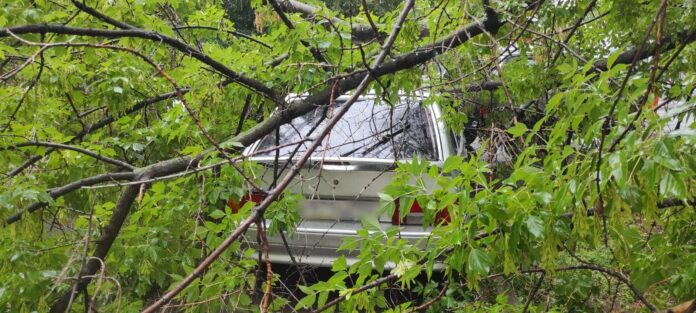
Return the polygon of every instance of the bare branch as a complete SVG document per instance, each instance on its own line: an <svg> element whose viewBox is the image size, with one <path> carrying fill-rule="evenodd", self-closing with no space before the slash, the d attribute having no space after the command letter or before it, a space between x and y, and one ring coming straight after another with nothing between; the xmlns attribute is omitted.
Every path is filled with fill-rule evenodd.
<svg viewBox="0 0 696 313"><path fill-rule="evenodd" d="M540 277L535 285L527 297L522 313L526 313L534 297L538 291L545 278L546 273L542 272Z"/></svg>
<svg viewBox="0 0 696 313"><path fill-rule="evenodd" d="M424 311L429 307L436 303L437 301L443 297L448 289L449 285L449 281L444 281L441 289L435 297L420 305L413 309L417 312Z"/></svg>

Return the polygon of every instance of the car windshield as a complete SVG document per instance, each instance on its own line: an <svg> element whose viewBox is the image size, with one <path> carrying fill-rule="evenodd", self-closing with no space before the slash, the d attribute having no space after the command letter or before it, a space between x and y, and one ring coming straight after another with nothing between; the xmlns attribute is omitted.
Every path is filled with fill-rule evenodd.
<svg viewBox="0 0 696 313"><path fill-rule="evenodd" d="M346 157L359 158L396 159L408 159L414 156L434 161L437 157L434 135L434 126L427 111L417 102L403 99L401 103L394 106L386 105L376 105L373 99L362 99L356 102L326 137L322 145L314 151L313 157L342 158ZM297 142L306 137L315 138L327 124L332 112L330 108L321 108L295 119L290 123L281 126L279 130L280 137L279 144L284 147L279 149L279 156L287 158L297 149L295 156L299 156L306 151L311 142L305 141L299 145L287 145ZM275 131L263 138L256 151L272 148L276 145ZM333 111L338 110L345 102L335 101ZM275 156L275 151L270 151L256 156Z"/></svg>

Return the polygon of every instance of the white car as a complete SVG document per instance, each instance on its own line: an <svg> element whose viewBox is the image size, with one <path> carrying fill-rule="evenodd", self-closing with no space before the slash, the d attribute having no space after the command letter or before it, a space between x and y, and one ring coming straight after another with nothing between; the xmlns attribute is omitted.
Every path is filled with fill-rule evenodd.
<svg viewBox="0 0 696 313"><path fill-rule="evenodd" d="M331 266L332 262L341 255L345 256L349 264L355 262L355 256L342 251L336 251L345 237L354 236L362 226L360 219L363 215L377 210L381 204L378 195L395 176L396 162L410 160L415 156L439 165L449 156L456 153L453 138L442 122L440 108L435 105L421 106L422 97L401 97L401 102L392 106L384 103L375 105L375 95L365 95L359 99L333 129L287 189L292 193L304 195L298 210L302 218L292 236L284 236L297 262L317 266ZM310 142L292 144L308 136L314 138L323 129L331 114L347 100L349 96L342 96L335 100L332 108L321 108L296 119L280 128L278 141L273 132L247 148L243 153L250 156L249 160L263 164L265 170L259 175L267 188L273 183L276 152L255 153L275 147L278 142L282 147L278 152L279 172L289 160L296 159L305 152ZM430 235L429 229L422 226L422 212L420 206L415 201L409 215L399 222L397 213L393 216L382 215L379 219L382 229L395 225L400 228L400 236L413 242ZM268 237L270 248L270 258L272 262L290 264L291 259L281 237L277 235ZM259 202L263 196L253 193L242 200ZM256 233L253 227L247 234L251 245L255 245ZM439 219L448 221L449 215L441 212ZM278 175L282 180L292 164Z"/></svg>

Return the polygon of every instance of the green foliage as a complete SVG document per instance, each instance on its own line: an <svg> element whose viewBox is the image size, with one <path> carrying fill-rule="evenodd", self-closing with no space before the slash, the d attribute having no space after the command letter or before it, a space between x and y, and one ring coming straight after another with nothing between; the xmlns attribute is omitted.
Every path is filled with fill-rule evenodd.
<svg viewBox="0 0 696 313"><path fill-rule="evenodd" d="M425 226L433 235L414 243L402 238L398 227L383 229L376 219L367 219L356 237L346 236L339 253L355 253L356 259L338 258L328 278L302 287L298 300L274 294L270 310L318 308L337 295L344 296L338 311L405 311L436 297L429 311L521 312L539 277L525 270L547 271L537 295L531 298L529 312L645 310L626 285L597 271L563 269L586 262L621 273L647 299L661 309L696 297L695 213L693 205L665 205L694 199L696 192L695 47L673 41L696 25L696 6L690 0L670 1L665 14L657 81L653 76L654 56L631 65L617 61L622 52L640 45L647 27L654 20L660 1L600 0L545 2L528 25L530 32L519 30L531 13L521 1L490 1L505 22L496 35L482 34L424 64L384 76L370 86L386 103L398 101L400 93L429 92L426 102L440 104L444 123L455 132L466 130L474 119L481 124L474 130L483 148L433 164L417 158L397 165L394 180L380 193L381 213L392 215L396 198L404 208L417 201L423 209ZM0 39L0 116L0 171L7 174L32 156L44 157L17 175L1 177L0 217L4 220L38 202L47 206L23 216L21 221L0 228L0 311L42 312L73 285L83 263L106 232L124 187L110 181L53 198L52 189L84 178L124 170L72 150L16 145L30 141L64 143L143 168L180 156L201 155L200 171L146 181L87 293L100 311L136 312L182 280L249 215L255 203L249 202L234 212L225 205L228 200L238 201L253 188L240 173L222 161L177 96L143 106L142 100L174 91L172 84L148 63L130 53L93 47L107 44L138 51L158 65L187 92L184 96L207 133L235 156L243 144L232 140L247 102L250 108L240 127L246 131L269 117L277 103L237 83L222 84L226 78L202 63L158 41L135 38L108 38L47 33L20 35L23 41L92 44L43 48L6 36ZM312 93L334 85L332 80L370 65L380 49L379 39L359 45L351 41L351 23L369 25L359 1L308 1L319 8L318 22L288 13L295 29L289 30L264 1L211 1L113 0L83 2L111 18L184 41L218 62L277 91L278 95ZM233 243L205 273L171 303L186 312L258 310L259 278L255 238ZM389 60L434 42L484 16L480 2L418 0L392 49ZM0 7L0 27L53 23L82 28L115 29L64 0L38 1L17 0ZM302 196L285 192L266 212L269 237L282 231L291 236L300 218L297 207ZM391 32L402 1L369 1L371 17L383 33ZM387 286L407 290L414 296L399 304L389 303ZM359 293L359 289L386 275L395 275L394 284L383 284ZM260 169L255 164L238 163L257 185ZM504 81L496 90L470 91L484 81ZM316 47L332 66L322 67L307 47ZM607 59L607 71L594 71L592 62ZM498 162L491 157L504 148L510 159ZM438 214L448 210L451 222L438 224ZM213 27L209 29L177 29L172 25ZM271 46L231 34L235 30ZM72 311L84 311L83 301L74 302ZM270 68L270 62L286 54L285 60ZM656 30L650 32L648 46L655 42ZM330 17L348 22L328 25ZM569 36L578 20L587 21ZM667 101L669 110L652 110ZM585 17L586 6L595 5Z"/></svg>

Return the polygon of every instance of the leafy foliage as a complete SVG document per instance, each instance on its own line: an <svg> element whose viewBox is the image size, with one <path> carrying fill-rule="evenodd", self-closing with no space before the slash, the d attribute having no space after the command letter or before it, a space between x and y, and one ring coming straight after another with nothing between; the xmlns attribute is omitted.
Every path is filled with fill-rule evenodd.
<svg viewBox="0 0 696 313"><path fill-rule="evenodd" d="M694 85L696 81L696 6L690 0L664 2L624 0L588 0L529 3L503 0L490 2L500 24L497 32L485 32L427 62L412 62L370 84L385 104L397 102L401 93L428 92L427 101L443 107L443 121L456 133L473 133L481 147L434 164L416 158L397 164L395 179L382 191L382 213L393 214L395 198L406 207L417 201L424 210L424 222L433 235L414 244L401 237L397 226L383 229L369 218L355 237L346 237L339 252L355 252L356 260L338 259L324 281L302 284L299 299L275 295L269 310L320 308L340 296L339 311L409 311L426 302L430 311L510 312L648 310L647 302L661 309L696 297L696 210L696 137ZM294 28L290 30L266 1L94 1L18 1L8 1L0 11L0 98L0 166L3 188L0 192L0 217L6 220L24 211L19 222L5 223L0 231L0 309L16 312L46 311L82 277L80 270L103 238L115 231L115 240L85 293L76 296L70 309L81 312L87 302L103 311L138 311L181 281L249 215L255 204L250 201L234 212L224 204L230 199L239 202L259 181L260 166L244 161L237 163L241 171L229 166L211 141L224 142L242 131L260 138L276 128L256 127L270 120L286 94L316 94L371 63L380 50L380 38L364 43L352 42L351 25L376 25L382 33L390 33L403 5L398 1L369 1L371 22L357 1L338 1L310 2L319 9L314 20L296 13L287 14ZM255 272L263 266L253 237L234 242L203 275L174 299L170 306L184 311L257 310L266 279ZM483 19L487 8L479 2L417 0L390 53L394 60ZM89 36L47 31L13 34L7 28L44 23L95 29L125 29L78 7L81 2L114 20L176 39L239 75L224 73L165 42L130 36ZM21 144L29 141L66 144L133 165L137 178L111 178L58 194L60 187L98 174L130 172L73 150ZM285 192L264 214L269 221L268 235L291 234L300 218L296 209L301 196ZM197 157L200 162L160 177L140 175L181 157ZM133 204L119 210L127 185L140 186ZM398 304L388 301L391 286L414 295ZM111 222L121 211L128 215L122 227L114 229ZM235 140L222 146L234 157L242 144ZM448 210L451 222L438 224L437 214ZM623 53L638 50L645 55L626 59ZM315 47L328 63L316 60ZM606 271L575 267L588 264ZM24 169L22 164L36 155L36 159ZM269 282L280 287L278 274ZM325 22L334 16L345 23Z"/></svg>

